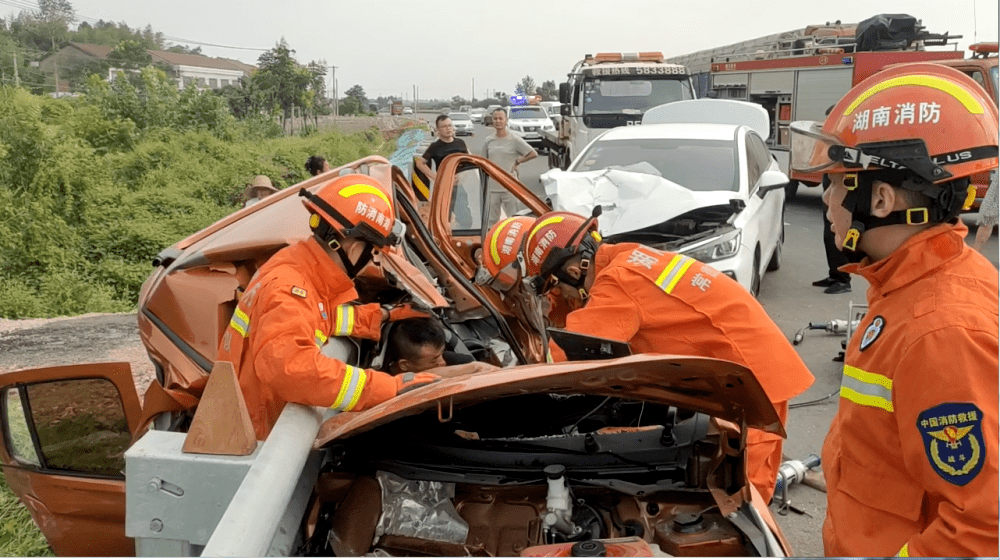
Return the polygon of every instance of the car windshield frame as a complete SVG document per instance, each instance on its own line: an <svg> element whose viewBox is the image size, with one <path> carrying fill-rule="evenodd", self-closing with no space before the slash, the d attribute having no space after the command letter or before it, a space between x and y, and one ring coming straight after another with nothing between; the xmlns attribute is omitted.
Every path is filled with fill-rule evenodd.
<svg viewBox="0 0 1000 560"><path fill-rule="evenodd" d="M452 113L448 115L453 121L458 120L462 121L466 121L470 120L469 114L463 113Z"/></svg>
<svg viewBox="0 0 1000 560"><path fill-rule="evenodd" d="M537 106L533 106L529 107L512 107L509 112L508 119L510 120L533 119L544 119L549 117L544 108ZM530 113L536 113L527 116ZM518 113L522 114L519 117Z"/></svg>
<svg viewBox="0 0 1000 560"><path fill-rule="evenodd" d="M1000 87L998 87L998 74L1000 71L998 66L991 66L988 73L992 82L993 86L995 100L1000 99Z"/></svg>
<svg viewBox="0 0 1000 560"><path fill-rule="evenodd" d="M693 94L690 89L687 75L678 75L674 77L667 76L647 77L624 76L618 77L588 77L584 79L581 90L583 97L583 115L602 114L641 114L654 107L670 102L694 99ZM631 82L633 95L623 93L625 82ZM648 94L641 94L643 86L639 84L649 84ZM602 89L606 90L604 95L600 93ZM594 93L600 94L595 98ZM609 91L618 89L618 92Z"/></svg>
<svg viewBox="0 0 1000 560"><path fill-rule="evenodd" d="M631 166L644 162L656 169L662 177L692 191L699 192L725 191L739 192L741 173L738 145L733 139L719 140L680 138L627 138L623 139L599 139L589 146L569 171L584 172L606 169L612 166L630 171L644 172L640 169L627 169ZM721 164L725 161L731 162L731 168L727 169ZM723 147L731 152L727 155L722 152ZM614 152L609 160L609 152Z"/></svg>

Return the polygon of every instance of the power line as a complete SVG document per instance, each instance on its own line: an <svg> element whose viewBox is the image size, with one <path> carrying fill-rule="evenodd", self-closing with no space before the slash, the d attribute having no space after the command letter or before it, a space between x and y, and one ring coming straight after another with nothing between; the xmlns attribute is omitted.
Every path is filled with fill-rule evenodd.
<svg viewBox="0 0 1000 560"><path fill-rule="evenodd" d="M218 44L192 40L164 35L160 35L165 39L174 42L230 49L258 51L263 52L269 50L265 48L244 47ZM4 4L12 7L35 11L41 11L37 4L33 4L25 0L0 0L0 4ZM113 21L94 18L74 12L74 21L81 20L93 23L114 23Z"/></svg>

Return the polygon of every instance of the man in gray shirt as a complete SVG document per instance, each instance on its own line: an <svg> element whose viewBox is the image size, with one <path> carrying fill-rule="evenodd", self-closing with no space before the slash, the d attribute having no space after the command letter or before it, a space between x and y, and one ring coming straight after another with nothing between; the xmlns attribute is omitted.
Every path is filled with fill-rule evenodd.
<svg viewBox="0 0 1000 560"><path fill-rule="evenodd" d="M517 170L520 163L536 158L538 153L521 138L509 132L507 128L507 115L503 108L494 110L492 117L492 124L496 132L486 138L481 155L488 159L509 173L515 178L518 178ZM491 225L499 221L501 208L508 217L513 215L519 209L519 201L505 189L490 180L489 187L489 213L488 223Z"/></svg>

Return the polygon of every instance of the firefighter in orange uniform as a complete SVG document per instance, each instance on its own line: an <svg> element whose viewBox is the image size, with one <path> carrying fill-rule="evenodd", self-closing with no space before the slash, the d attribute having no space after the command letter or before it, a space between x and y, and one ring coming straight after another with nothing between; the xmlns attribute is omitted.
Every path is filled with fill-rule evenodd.
<svg viewBox="0 0 1000 560"><path fill-rule="evenodd" d="M373 249L393 244L397 240L395 212L385 188L369 176L354 174L336 178L312 193L303 188L299 193L310 213L311 237L280 250L257 271L240 301L221 342L217 359L234 365L258 439L265 439L287 402L326 407L342 411L359 411L383 402L407 390L438 380L436 375L425 373L395 377L378 371L354 367L321 354L321 347L330 336L348 336L378 340L382 321L425 315L405 305L386 310L376 303L361 305L353 303L359 298L352 279L371 261Z"/></svg>
<svg viewBox="0 0 1000 560"><path fill-rule="evenodd" d="M524 238L535 221L535 217L523 216L515 216L498 222L487 231L482 240L483 255L482 259L483 265L477 271L476 282L481 285L488 286L502 295L510 294L512 289L519 284L524 275L524 262L521 250ZM528 296L532 303L540 303L542 311L550 325L561 327L565 325L565 318L570 310L565 304L565 300L550 292L539 302L532 296ZM518 310L525 306L517 306ZM527 304L526 299L521 300ZM538 326L544 330L544 326Z"/></svg>
<svg viewBox="0 0 1000 560"><path fill-rule="evenodd" d="M998 166L998 115L995 106L980 86L962 73L940 65L920 63L889 69L862 81L842 98L823 124L802 122L793 124L791 168L827 173L832 183L824 195L835 238L852 263L840 268L869 281L868 310L847 347L838 410L824 444L822 460L828 487L828 506L823 535L826 556L998 556L998 271L984 257L964 244L968 230L957 216L970 195L969 175Z"/></svg>
<svg viewBox="0 0 1000 560"><path fill-rule="evenodd" d="M566 330L628 342L635 352L702 356L732 361L751 368L785 425L788 400L806 391L814 378L779 329L749 292L729 277L694 259L632 243L604 244L597 232L597 220L566 212L553 212L538 218L527 236L524 252L528 277L533 277L538 294L545 294L558 287L563 298L571 301L570 307L583 306L567 315ZM766 503L774 492L781 457L782 437L751 428L748 434L747 475ZM551 353L557 362L565 359L563 352L553 344Z"/></svg>

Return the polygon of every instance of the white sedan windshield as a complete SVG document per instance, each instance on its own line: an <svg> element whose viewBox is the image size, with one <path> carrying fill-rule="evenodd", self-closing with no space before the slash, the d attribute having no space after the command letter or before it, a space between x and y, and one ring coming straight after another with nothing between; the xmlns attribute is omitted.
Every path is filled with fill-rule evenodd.
<svg viewBox="0 0 1000 560"><path fill-rule="evenodd" d="M627 170L658 175L692 191L738 191L738 162L735 143L730 141L677 139L628 139L596 142L580 159L578 164L571 171L591 171L615 167Z"/></svg>

